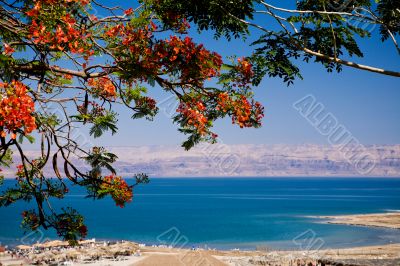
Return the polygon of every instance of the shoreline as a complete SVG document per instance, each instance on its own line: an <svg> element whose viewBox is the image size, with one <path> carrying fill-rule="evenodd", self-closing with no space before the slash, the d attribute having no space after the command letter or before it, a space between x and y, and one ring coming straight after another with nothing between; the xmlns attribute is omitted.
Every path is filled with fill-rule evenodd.
<svg viewBox="0 0 400 266"><path fill-rule="evenodd" d="M353 226L378 227L391 229L400 230L400 212L388 212L384 213L359 214L346 215L324 216L307 216L305 217L318 219L325 220L320 222L331 224L339 224Z"/></svg>
<svg viewBox="0 0 400 266"><path fill-rule="evenodd" d="M360 247L333 249L307 249L287 251L266 250L250 251L233 250L197 249L180 248L164 246L152 246L126 241L110 244L89 240L81 243L80 247L67 247L60 241L50 241L35 247L29 246L23 246L16 250L12 259L10 253L0 255L0 261L3 266L18 265L44 265L105 266L131 266L186 265L191 266L206 265L210 266L239 265L247 266L258 265L269 265L290 266L299 261L303 265L316 265L322 262L326 265L336 265L369 266L377 265L396 266L400 265L400 244L375 245Z"/></svg>
<svg viewBox="0 0 400 266"><path fill-rule="evenodd" d="M317 223L341 225L352 226L358 226L370 228L383 228L393 230L400 230L400 210L391 210L386 212L380 213L357 214L341 215L312 215L298 216L300 217L309 218L315 220L310 223ZM255 251L259 248L269 247L275 247L274 250L285 251L291 251L296 250L289 244L294 242L292 238L287 240L252 242L215 242L193 243L187 243L186 246L209 248L216 249L222 251L227 251L238 248L244 251ZM341 245L336 244L328 246L326 249L335 249L365 247L373 245L386 245L394 243L400 243L400 238L398 242L386 242L382 241L381 243L368 242L362 243L348 243ZM103 243L104 242L114 243L121 242L128 242L137 243L136 239L104 238L94 238L99 242ZM22 243L16 239L16 241L8 241L0 242L0 244L6 245L12 249ZM143 242L139 242L149 246L159 245L161 242ZM58 238L45 238L49 241L58 241ZM89 236L93 238L96 236Z"/></svg>
<svg viewBox="0 0 400 266"><path fill-rule="evenodd" d="M370 266L380 265L391 266L400 266L400 238L396 243L360 245L330 248L318 244L318 239L312 239L305 237L297 240L299 244L297 249L277 249L278 244L260 245L254 245L257 250L223 249L209 248L206 244L203 248L195 247L201 245L199 244L187 249L188 244L181 248L173 240L170 245L149 245L128 241L98 241L91 239L79 242L79 246L70 247L66 241L54 240L29 246L25 245L20 245L5 252L0 252L0 266L55 265L94 266L176 266L183 265L232 266L240 265L244 266L263 265L289 266L300 265L315 265ZM400 212L378 213L349 215L323 216L305 216L309 218L319 219L326 223L354 226L382 227L394 230L400 230Z"/></svg>

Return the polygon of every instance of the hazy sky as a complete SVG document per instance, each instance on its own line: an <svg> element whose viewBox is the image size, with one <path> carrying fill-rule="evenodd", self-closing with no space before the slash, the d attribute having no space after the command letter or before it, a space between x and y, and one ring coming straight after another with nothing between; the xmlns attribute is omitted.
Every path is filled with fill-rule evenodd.
<svg viewBox="0 0 400 266"><path fill-rule="evenodd" d="M331 112L337 119L339 123L344 125L362 144L393 144L400 143L400 79L345 67L342 73L328 73L320 64L301 64L304 80L297 80L294 85L288 87L279 79L273 79L266 77L259 87L255 89L256 97L265 107L265 116L262 129L241 129L234 125L227 119L216 124L215 132L219 134L221 141L230 144L239 143L272 144L276 143L295 144L307 143L328 144L326 137L320 135L316 129L293 108L293 103L305 96L311 94L324 105L327 112ZM131 120L129 110L117 108L120 115L119 132L111 138L109 133L94 142L104 145L123 145L180 144L185 137L177 131L177 126L172 123L170 116L172 109L169 105L171 100L167 94L161 92L160 87L148 88L159 102L168 102L160 105L160 112L153 122L142 120ZM361 42L365 55L365 59L355 59L357 62L400 71L399 58L392 43L388 42L381 43L377 37L378 29L372 31L373 38ZM192 35L197 43L203 43L208 49L216 51L224 56L233 55L247 55L252 52L248 45L255 37L251 37L246 43L240 40L229 42L224 39L214 40L211 33L198 34L192 29ZM252 29L253 36L259 34ZM263 16L257 19L263 23Z"/></svg>

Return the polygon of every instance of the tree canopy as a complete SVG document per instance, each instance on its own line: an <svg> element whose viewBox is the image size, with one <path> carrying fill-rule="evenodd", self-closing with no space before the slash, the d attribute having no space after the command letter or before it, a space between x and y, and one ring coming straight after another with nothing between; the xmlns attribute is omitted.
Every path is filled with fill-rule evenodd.
<svg viewBox="0 0 400 266"><path fill-rule="evenodd" d="M242 127L260 127L264 108L252 98L251 80L254 73L250 62L243 57L225 66L220 55L193 41L187 34L189 23L178 11L159 16L151 3L141 2L135 7L124 10L118 7L108 7L97 1L83 0L30 0L24 1L2 0L0 8L0 167L12 167L13 160L17 158L20 163L16 169L16 185L5 189L0 196L0 206L8 206L20 201L33 202L37 206L23 212L22 226L28 230L35 230L41 227L54 229L59 236L74 243L87 235L87 228L81 215L72 208L54 209L51 204L52 199L62 199L69 191L69 183L86 188L88 197L98 199L110 196L120 208L132 200L134 186L149 182L147 174L137 173L134 184L129 184L115 171L113 164L118 157L102 147L91 147L88 151L71 133L75 127L88 127L92 136L96 138L107 132L115 133L118 129L115 105L123 105L131 112L132 118L153 120L158 111L156 100L148 96L149 90L161 89L175 97L179 104L173 119L182 133L189 136L182 146L187 150L201 141L216 142L217 135L212 130L213 123L220 118L231 117L232 123ZM25 152L27 146L22 142L40 142L41 151L34 159ZM52 165L55 174L48 176L43 169L48 164ZM78 159L86 163L82 168L74 162ZM50 111L55 108L61 111L59 116ZM218 84L217 88L208 84ZM95 10L101 15L95 16Z"/></svg>
<svg viewBox="0 0 400 266"><path fill-rule="evenodd" d="M279 77L291 85L296 78L302 78L298 65L300 61L320 63L330 72L342 70L342 66L346 66L389 76L400 77L400 70L383 68L376 66L364 65L356 62L351 58L360 58L365 55L360 47L361 40L371 38L375 28L382 42L389 41L393 43L393 56L400 57L400 48L398 42L400 31L400 1L390 0L314 0L286 1L278 6L273 5L270 1L255 0L233 2L225 0L191 0L185 1L163 0L149 0L156 11L163 17L167 17L169 11L176 10L190 22L197 23L199 31L210 29L215 31L216 37L224 36L248 37L250 28L253 32L257 32L262 35L251 44L255 51L248 59L253 65L254 72L253 83L258 84L264 76Z"/></svg>

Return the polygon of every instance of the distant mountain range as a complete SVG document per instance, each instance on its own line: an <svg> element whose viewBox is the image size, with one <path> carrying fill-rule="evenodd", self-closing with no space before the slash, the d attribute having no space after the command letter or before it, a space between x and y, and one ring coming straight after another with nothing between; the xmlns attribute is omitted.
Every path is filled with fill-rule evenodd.
<svg viewBox="0 0 400 266"><path fill-rule="evenodd" d="M348 147L313 145L309 144L301 145L233 145L216 144L212 145L205 144L198 146L192 150L187 152L178 146L145 146L123 147L108 147L108 149L118 155L119 159L114 166L120 175L128 177L136 173L144 172L154 177L199 177L234 176L291 176L365 176L400 177L400 145L373 145L362 147ZM44 170L49 175L53 174L51 166ZM76 159L76 165L83 167L83 163ZM6 176L12 177L10 170L5 170ZM31 156L38 152L31 151L27 153Z"/></svg>

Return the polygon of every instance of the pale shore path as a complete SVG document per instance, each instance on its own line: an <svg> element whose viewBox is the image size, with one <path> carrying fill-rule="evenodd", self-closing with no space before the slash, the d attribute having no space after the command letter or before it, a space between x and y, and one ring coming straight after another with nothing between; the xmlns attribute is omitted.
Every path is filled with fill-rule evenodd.
<svg viewBox="0 0 400 266"><path fill-rule="evenodd" d="M26 265L28 264L26 259L20 258L12 258L10 255L0 254L0 263L5 266L12 265Z"/></svg>
<svg viewBox="0 0 400 266"><path fill-rule="evenodd" d="M325 261L326 265L369 266L400 266L400 244L391 244L389 245L372 246L336 249L329 249L298 251L282 251L262 253L247 254L244 252L240 252L235 255L231 253L224 254L221 256L217 256L217 258L225 262L230 266L234 266L275 265L283 266L298 265L293 263L299 259L304 262L311 262L315 264L316 260L320 260ZM308 263L304 263L306 266Z"/></svg>
<svg viewBox="0 0 400 266"><path fill-rule="evenodd" d="M175 266L239 266L271 265L288 266L293 265L294 261L300 260L304 262L311 262L315 264L316 260L320 259L333 265L353 265L362 266L400 266L400 243L395 244L337 249L304 250L292 251L243 251L197 250L195 251L186 249L155 247L142 247L136 250L141 256L135 255L120 258L117 260L96 260L89 263L74 263L73 266ZM0 262L5 266L18 266L22 264L23 266L32 265L20 259L12 259L8 254L0 255Z"/></svg>
<svg viewBox="0 0 400 266"><path fill-rule="evenodd" d="M228 266L226 264L216 258L206 251L184 251L177 253L171 253L167 252L163 253L159 252L144 252L145 258L131 265L132 266L187 266L191 265L202 266Z"/></svg>
<svg viewBox="0 0 400 266"><path fill-rule="evenodd" d="M326 223L337 224L354 225L361 226L382 227L394 229L400 229L400 212L391 212L387 213L366 214L354 215L350 215L328 216L309 216L312 218L327 219Z"/></svg>

